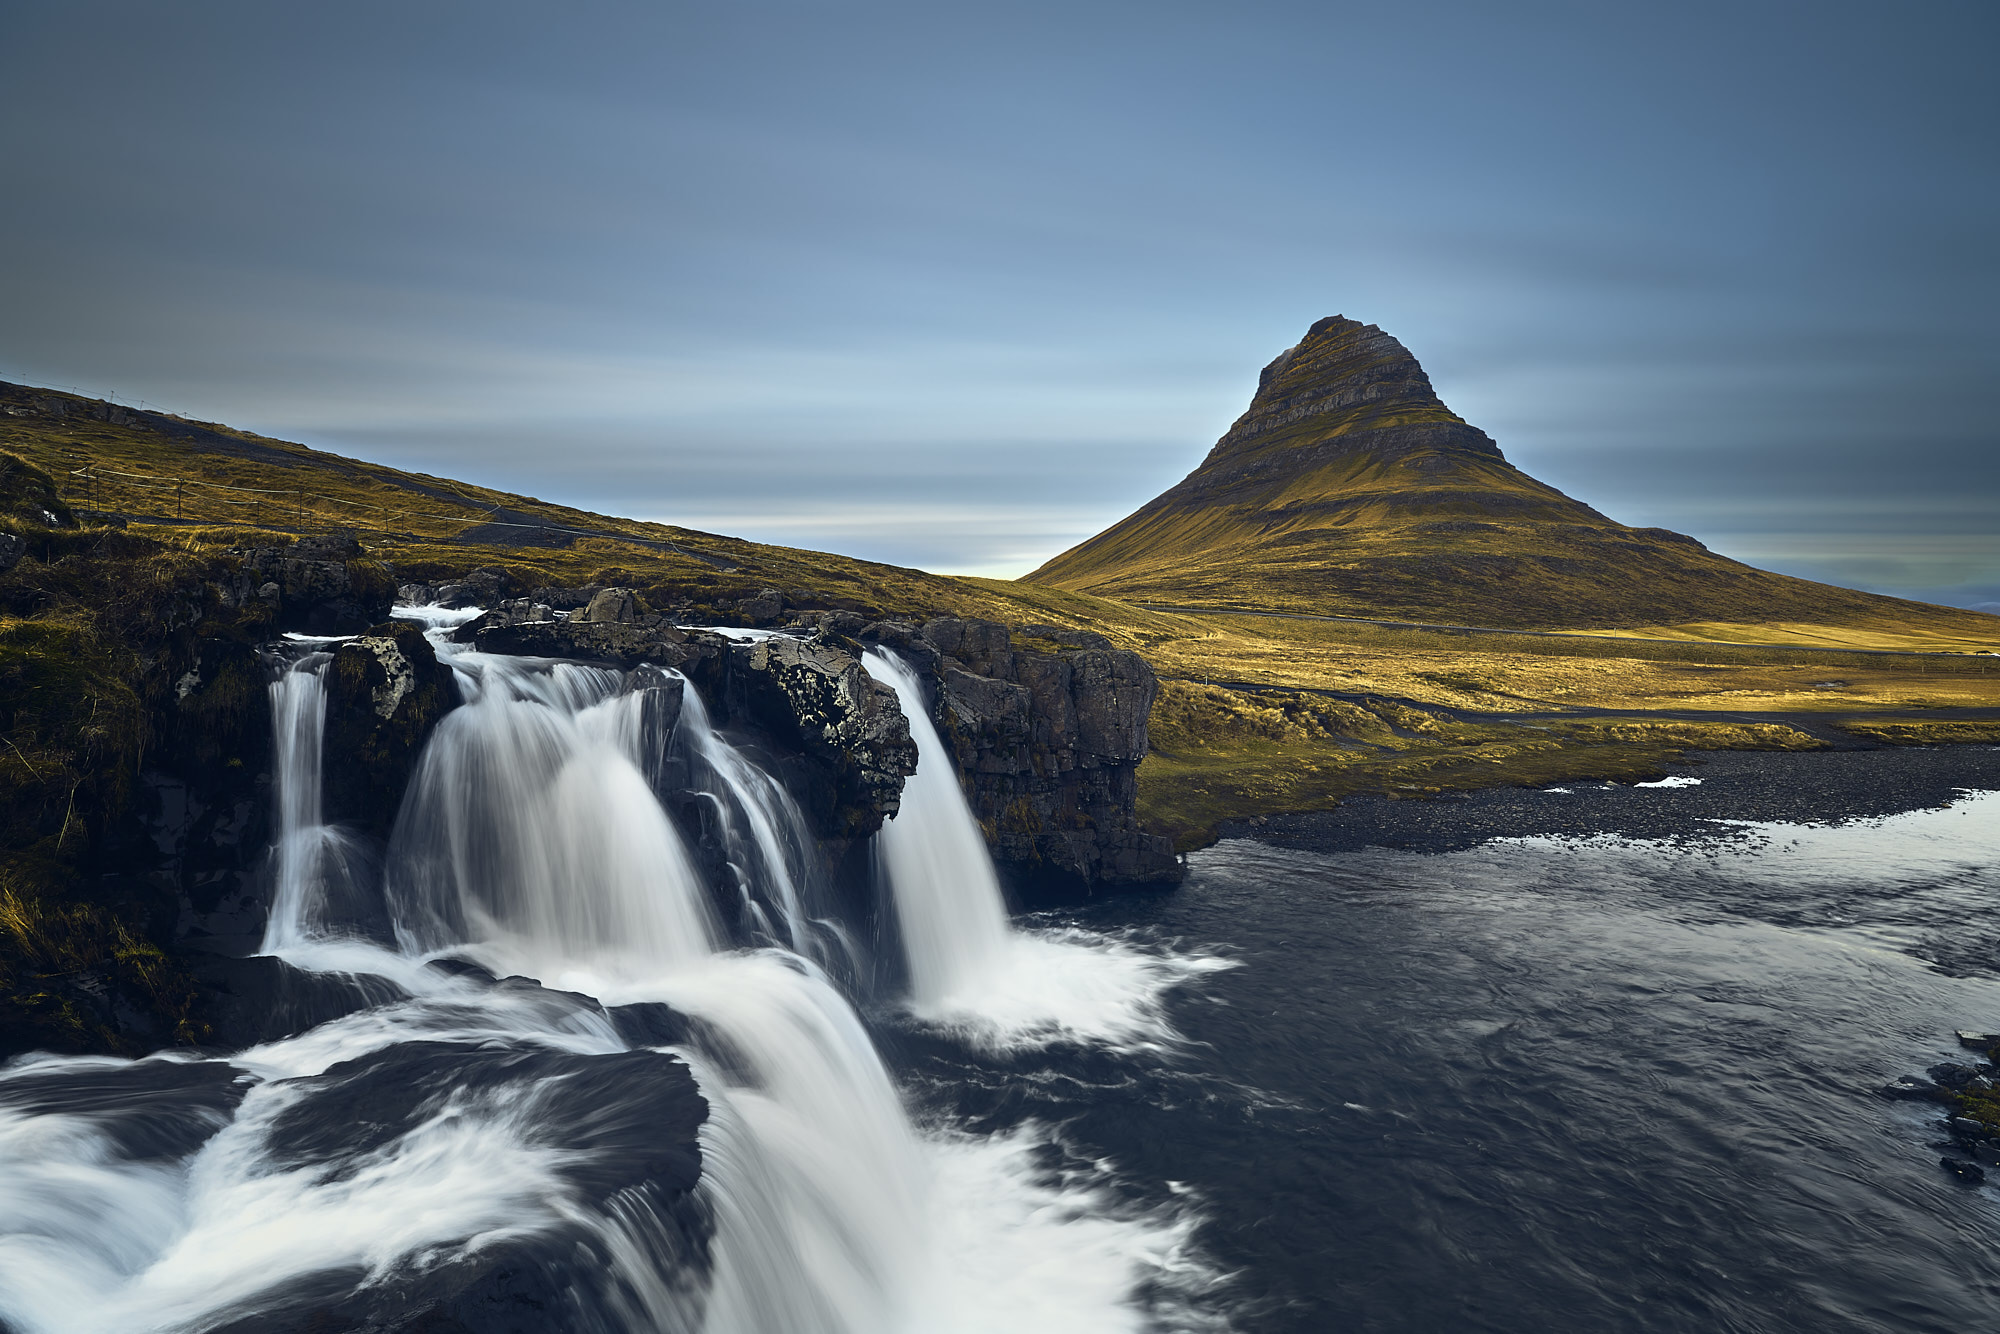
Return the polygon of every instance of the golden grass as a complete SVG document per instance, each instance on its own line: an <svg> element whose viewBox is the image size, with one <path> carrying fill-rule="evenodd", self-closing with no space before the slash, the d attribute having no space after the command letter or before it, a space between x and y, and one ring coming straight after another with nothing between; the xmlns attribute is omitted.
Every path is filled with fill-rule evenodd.
<svg viewBox="0 0 2000 1334"><path fill-rule="evenodd" d="M1794 749L1819 744L1795 729L1742 714L1826 715L1857 734L1892 742L1988 738L1980 723L1911 718L1937 708L2000 709L2000 661L1961 655L2000 621L1855 593L1844 617L1693 620L1603 634L1481 634L1266 616L1169 612L1053 583L955 577L601 515L233 433L228 437L281 452L279 463L234 459L145 429L71 419L0 418L0 442L57 469L87 460L150 475L292 490L292 498L191 500L198 488L164 491L64 475L64 500L131 513L132 531L187 559L346 523L405 580L438 580L482 565L504 568L521 586L617 583L638 587L650 602L727 620L733 601L772 586L809 605L912 618L948 614L1091 630L1148 658L1165 682L1153 723L1156 754L1140 769L1142 810L1157 828L1195 839L1227 815L1315 808L1358 790L1418 793L1454 787L1652 774L1681 750L1741 746ZM1442 539L1423 525L1387 523L1413 490L1463 488L1464 481L1351 458L1328 465L1342 488L1377 497L1353 512L1371 523L1376 550L1420 556ZM553 525L595 530L563 548L474 544L459 539L497 509ZM1204 575L1216 600L1318 608L1332 595L1291 593L1225 562ZM1312 542L1282 543L1282 521L1244 536L1266 569L1315 569ZM1539 504L1574 504L1500 461L1478 463L1483 482ZM1446 534L1466 549L1505 553L1525 528L1481 521ZM1860 652L1802 652L1805 647L1958 649L1958 657L1871 656ZM1564 540L1619 543L1629 531L1593 518ZM1439 619L1478 623L1492 606L1464 593ZM21 764L46 750L0 757L0 784ZM1669 558L1717 559L1670 543ZM1852 715L1894 715L1873 732ZM1385 607L1356 601L1354 614L1382 617ZM1723 561L1751 581L1781 579ZM1575 717L1577 709L1613 711L1615 719ZM1209 514L1218 535L1239 520Z"/></svg>

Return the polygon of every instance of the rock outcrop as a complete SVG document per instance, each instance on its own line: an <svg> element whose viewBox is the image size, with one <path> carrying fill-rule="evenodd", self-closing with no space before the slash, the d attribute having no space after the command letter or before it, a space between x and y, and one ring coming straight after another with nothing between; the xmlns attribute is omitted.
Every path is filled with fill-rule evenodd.
<svg viewBox="0 0 2000 1334"><path fill-rule="evenodd" d="M558 590L539 590L536 596L502 601L452 634L455 642L472 644L483 652L523 656L596 660L628 669L646 663L665 668L678 668L692 660L711 657L726 647L726 641L716 636L690 636L666 618L645 608L630 588L602 589L578 608L562 616L542 594L560 595Z"/></svg>
<svg viewBox="0 0 2000 1334"><path fill-rule="evenodd" d="M406 621L389 621L339 645L325 671L326 725L323 755L325 813L330 822L349 822L385 839L392 826L404 791L431 730L460 699L452 671L440 662L419 625Z"/></svg>
<svg viewBox="0 0 2000 1334"><path fill-rule="evenodd" d="M240 550L240 571L219 589L226 606L243 607L255 600L269 606L273 628L319 635L354 634L387 619L398 590L388 568L368 558L351 533L303 538L289 546Z"/></svg>
<svg viewBox="0 0 2000 1334"><path fill-rule="evenodd" d="M724 654L701 662L691 673L707 698L716 704L725 723L748 724L806 759L812 775L803 785L793 776L794 795L827 839L852 840L869 836L899 809L903 781L917 769L917 751L894 691L870 677L855 656L837 646L776 635L751 643L731 643Z"/></svg>
<svg viewBox="0 0 2000 1334"><path fill-rule="evenodd" d="M1174 882L1182 872L1168 839L1143 832L1136 817L1137 769L1147 750L1146 720L1159 687L1151 668L1138 654L1111 648L1102 637L1044 626L1026 627L1023 637L1055 645L1053 653L1016 648L1008 626L988 621L939 617L925 623L883 622L859 628L859 640L897 650L920 663L934 687L932 718L958 769L962 785L1000 866L1017 886L1120 887Z"/></svg>
<svg viewBox="0 0 2000 1334"><path fill-rule="evenodd" d="M720 724L766 738L776 753L795 752L799 761L786 776L821 838L843 843L868 836L898 809L903 779L915 769L915 749L893 692L869 678L854 655L837 646L783 635L744 643L716 633L683 630L650 609L628 588L605 588L564 617L547 602L529 598L506 600L454 632L454 638L489 653L593 660L630 670L643 666L683 672L697 684ZM556 590L537 590L554 600L579 601Z"/></svg>

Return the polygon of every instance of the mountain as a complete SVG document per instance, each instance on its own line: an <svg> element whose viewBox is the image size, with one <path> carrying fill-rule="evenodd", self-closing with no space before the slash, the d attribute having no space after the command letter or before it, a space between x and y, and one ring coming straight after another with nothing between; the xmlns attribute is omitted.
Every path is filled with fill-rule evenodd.
<svg viewBox="0 0 2000 1334"><path fill-rule="evenodd" d="M1512 466L1490 437L1446 408L1410 351L1378 327L1335 316L1313 323L1302 341L1265 366L1251 404L1193 473L1126 519L1044 564L1024 581L1119 599L1202 606L1523 627L1601 629L1708 623L1892 624L1991 621L1974 613L1884 597L1762 571L1712 552L1691 536L1621 524Z"/></svg>

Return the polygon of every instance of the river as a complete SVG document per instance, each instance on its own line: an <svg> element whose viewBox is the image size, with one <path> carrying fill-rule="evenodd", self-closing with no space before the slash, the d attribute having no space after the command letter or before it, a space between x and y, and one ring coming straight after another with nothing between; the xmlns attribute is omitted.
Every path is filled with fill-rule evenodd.
<svg viewBox="0 0 2000 1334"><path fill-rule="evenodd" d="M317 816L318 653L275 683L282 771L268 955L355 991L349 1016L243 1052L20 1060L0 1071L0 1321L14 1334L180 1330L697 1331L713 1334L1116 1334L1120 1331L1966 1329L2000 1308L1995 1198L1938 1170L1934 1110L1873 1098L1870 1088L1949 1055L1953 1028L2000 1024L1991 912L2000 883L2000 772L1981 751L1946 756L1972 778L1852 819L1743 823L1722 777L1811 788L1817 756L1782 757L1654 787L1514 793L1526 813L1457 821L1460 836L1398 849L1295 822L1194 853L1182 887L1012 917L956 786L921 765L878 849L898 968L869 967L867 924L837 919L789 798L677 678L483 656L434 636L470 697L433 738L378 876ZM659 790L669 773L711 805L731 883L708 885ZM914 705L915 679L889 658L867 665ZM1452 825L1448 803L1405 803L1433 830ZM920 754L941 745L919 718Z"/></svg>

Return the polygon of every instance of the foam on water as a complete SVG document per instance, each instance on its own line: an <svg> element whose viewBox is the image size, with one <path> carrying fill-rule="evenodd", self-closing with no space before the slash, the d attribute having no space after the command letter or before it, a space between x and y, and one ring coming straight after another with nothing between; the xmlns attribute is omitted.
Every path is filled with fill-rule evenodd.
<svg viewBox="0 0 2000 1334"><path fill-rule="evenodd" d="M418 610L469 701L439 725L412 780L383 878L393 945L344 922L338 858L291 855L303 832L324 829L318 803L317 674L309 667L280 681L279 886L267 948L297 968L366 978L390 1000L221 1061L36 1058L0 1069L0 1322L25 1334L112 1334L212 1326L294 1300L301 1283L328 1294L447 1269L455 1260L527 1238L574 1234L603 1265L590 1327L744 1334L974 1334L1031 1327L1061 1334L1177 1327L1185 1302L1215 1282L1193 1247L1193 1207L1123 1208L1112 1165L1079 1160L1042 1126L982 1138L943 1124L919 1132L855 1008L815 962L783 948L728 949L697 867L649 781L661 676L486 656L444 641L439 630L468 617ZM1096 1040L1139 1047L1168 1035L1158 997L1202 966L1136 944L1077 932L1015 933L983 865L982 963L935 996L939 1015L1001 1041ZM642 1058L602 1007L653 1001L691 1019L694 1037L678 1048L708 1102L697 1196L715 1225L706 1290L689 1289L676 1228L639 1192L590 1197L576 1172L591 1161L591 1116L576 1120L573 1083L592 1062ZM776 907L793 942L811 934L793 857L797 809L771 779L709 727L692 684L685 684L691 744L706 758L712 793L740 821L734 850L757 898ZM446 954L562 989L496 984L431 963ZM480 1077L403 1096L409 1080L461 1068Z"/></svg>
<svg viewBox="0 0 2000 1334"><path fill-rule="evenodd" d="M1165 1017L1164 999L1171 990L1204 973L1233 965L1214 956L1185 954L1075 928L1053 931L1015 931L1009 924L994 864L930 716L920 680L907 664L880 649L864 656L865 669L895 690L919 751L918 771L906 783L900 810L877 835L880 867L890 889L911 978L908 1009L914 1017L991 1051L1071 1042L1129 1051L1173 1045L1179 1040Z"/></svg>

